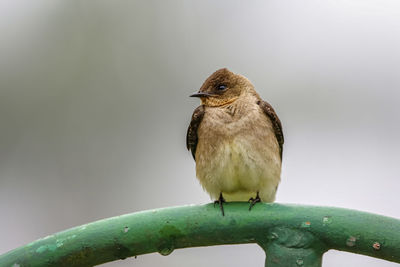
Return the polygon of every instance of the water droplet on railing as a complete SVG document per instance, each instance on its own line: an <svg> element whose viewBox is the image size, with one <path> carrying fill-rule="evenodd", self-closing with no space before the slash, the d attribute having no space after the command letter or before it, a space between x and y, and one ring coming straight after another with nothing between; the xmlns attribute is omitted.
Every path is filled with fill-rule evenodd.
<svg viewBox="0 0 400 267"><path fill-rule="evenodd" d="M300 258L296 260L296 264L299 266L303 266L304 262L303 259Z"/></svg>
<svg viewBox="0 0 400 267"><path fill-rule="evenodd" d="M346 244L347 246L352 247L356 245L356 239L357 241L356 237L352 236L351 236L347 239Z"/></svg>
<svg viewBox="0 0 400 267"><path fill-rule="evenodd" d="M273 240L279 238L279 236L276 232L272 232L269 237L272 241Z"/></svg>
<svg viewBox="0 0 400 267"><path fill-rule="evenodd" d="M325 225L329 224L333 221L332 220L331 216L327 216L323 217L323 221L322 219L323 225Z"/></svg>
<svg viewBox="0 0 400 267"><path fill-rule="evenodd" d="M124 229L124 233L127 233L129 231L129 227L127 226L125 226Z"/></svg>
<svg viewBox="0 0 400 267"><path fill-rule="evenodd" d="M166 256L167 256L173 252L174 248L172 247L165 247L163 248L158 251L161 255Z"/></svg>

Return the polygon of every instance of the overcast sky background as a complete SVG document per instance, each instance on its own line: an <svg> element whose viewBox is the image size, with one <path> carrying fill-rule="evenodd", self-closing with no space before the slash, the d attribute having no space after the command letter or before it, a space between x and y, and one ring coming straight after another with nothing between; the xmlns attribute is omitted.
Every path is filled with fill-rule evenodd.
<svg viewBox="0 0 400 267"><path fill-rule="evenodd" d="M195 162L185 148L185 135L192 111L200 102L189 97L215 69L226 67L249 78L263 98L272 104L282 121L285 138L282 179L276 202L335 206L367 211L399 218L400 156L400 2L395 0L261 1L59 1L1 0L0 9L0 254L45 236L68 228L104 218L142 210L210 201L195 178ZM151 254L102 265L110 266L264 266L264 252L255 245L178 249L167 257ZM345 266L386 267L399 265L364 256L330 250L324 257L324 267Z"/></svg>

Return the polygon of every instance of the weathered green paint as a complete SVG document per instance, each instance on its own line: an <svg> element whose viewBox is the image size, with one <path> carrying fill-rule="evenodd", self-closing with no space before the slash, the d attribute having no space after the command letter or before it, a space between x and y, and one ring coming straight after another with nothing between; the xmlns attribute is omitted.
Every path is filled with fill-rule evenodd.
<svg viewBox="0 0 400 267"><path fill-rule="evenodd" d="M400 220L368 213L338 208L259 203L249 212L247 203L225 203L225 217L220 214L219 206L214 208L213 204L187 206L145 211L106 219L70 229L41 239L0 256L0 267L21 266L90 266L138 255L156 252L167 255L180 248L230 244L257 243L267 252L266 263L268 267L285 266L303 266L314 267L321 266L322 254L329 249L334 249L367 255L400 263Z"/></svg>
<svg viewBox="0 0 400 267"><path fill-rule="evenodd" d="M316 267L321 266L323 253L327 250L324 244L315 237L311 232L307 231L278 226L270 228L266 239L258 242L262 248L266 251L266 259L265 266L272 267L284 266L285 267L297 267L301 266ZM312 225L307 221L301 224L301 228L308 228Z"/></svg>

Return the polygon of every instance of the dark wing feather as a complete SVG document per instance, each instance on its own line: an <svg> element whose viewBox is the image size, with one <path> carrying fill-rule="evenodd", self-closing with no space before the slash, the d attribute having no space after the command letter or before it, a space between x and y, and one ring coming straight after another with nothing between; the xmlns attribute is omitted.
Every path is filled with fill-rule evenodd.
<svg viewBox="0 0 400 267"><path fill-rule="evenodd" d="M272 123L274 130L280 149L280 156L282 160L282 155L283 149L284 139L281 122L280 121L277 115L271 105L265 101L261 100L260 99L257 103L261 108L265 114L269 117Z"/></svg>
<svg viewBox="0 0 400 267"><path fill-rule="evenodd" d="M195 159L196 147L197 147L198 139L197 131L200 124L204 116L205 110L203 105L201 105L194 110L190 124L187 131L187 136L186 141L187 149L192 151L191 152L194 159Z"/></svg>

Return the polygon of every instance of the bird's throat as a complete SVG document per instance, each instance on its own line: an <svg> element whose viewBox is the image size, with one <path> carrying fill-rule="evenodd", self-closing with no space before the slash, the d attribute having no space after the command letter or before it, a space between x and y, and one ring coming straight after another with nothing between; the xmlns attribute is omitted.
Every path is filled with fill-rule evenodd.
<svg viewBox="0 0 400 267"><path fill-rule="evenodd" d="M213 107L220 107L228 105L232 103L238 99L238 97L234 97L229 99L223 99L215 97L210 97L206 98L202 98L201 100L203 105Z"/></svg>

